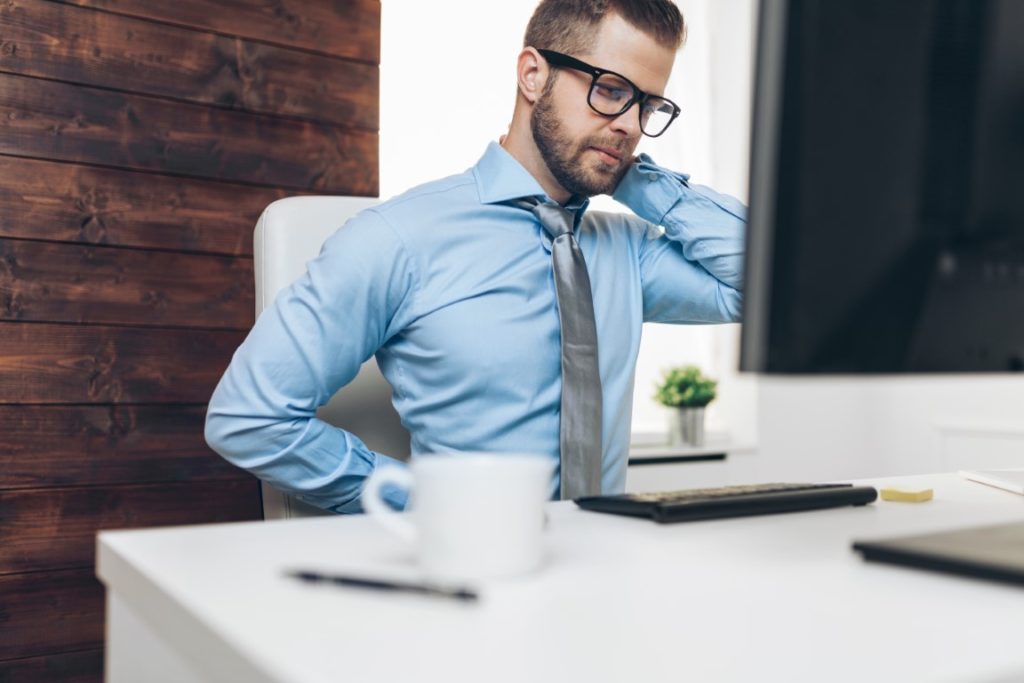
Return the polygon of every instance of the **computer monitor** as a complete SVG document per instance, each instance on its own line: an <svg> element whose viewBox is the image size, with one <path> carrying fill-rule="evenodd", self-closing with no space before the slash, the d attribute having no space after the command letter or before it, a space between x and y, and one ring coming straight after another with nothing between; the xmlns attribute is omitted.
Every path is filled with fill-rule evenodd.
<svg viewBox="0 0 1024 683"><path fill-rule="evenodd" d="M753 122L749 227L741 369L766 373L860 373L1024 371L1024 38L1024 1L1009 0L762 0Z"/></svg>

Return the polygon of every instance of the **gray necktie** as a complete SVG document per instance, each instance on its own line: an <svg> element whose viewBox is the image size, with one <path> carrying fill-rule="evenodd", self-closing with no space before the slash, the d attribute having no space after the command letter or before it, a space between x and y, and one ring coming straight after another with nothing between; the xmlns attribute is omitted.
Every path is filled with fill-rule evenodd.
<svg viewBox="0 0 1024 683"><path fill-rule="evenodd" d="M561 498L568 499L601 493L602 430L602 391L598 363L597 337L590 280L583 254L573 234L575 213L553 203L540 201L536 198L525 198L515 203L533 212L552 239L551 252L561 334L561 356L562 384L560 417L561 483Z"/></svg>

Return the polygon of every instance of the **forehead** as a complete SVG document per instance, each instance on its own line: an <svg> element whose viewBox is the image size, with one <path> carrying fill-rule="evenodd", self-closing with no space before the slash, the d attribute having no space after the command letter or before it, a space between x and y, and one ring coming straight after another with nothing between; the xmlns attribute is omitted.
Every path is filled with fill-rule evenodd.
<svg viewBox="0 0 1024 683"><path fill-rule="evenodd" d="M657 43L652 37L631 25L615 13L610 13L601 22L588 50L578 56L594 66L614 71L628 78L644 91L663 95L675 60L675 51Z"/></svg>

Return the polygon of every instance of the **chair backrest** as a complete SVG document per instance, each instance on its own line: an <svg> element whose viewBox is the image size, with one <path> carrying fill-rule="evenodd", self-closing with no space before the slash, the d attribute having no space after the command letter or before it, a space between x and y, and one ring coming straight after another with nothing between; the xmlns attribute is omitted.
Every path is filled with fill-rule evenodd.
<svg viewBox="0 0 1024 683"><path fill-rule="evenodd" d="M307 262L317 256L325 240L355 214L378 203L376 198L325 196L288 197L274 202L264 210L255 228L254 243L255 304L257 317L272 304L278 292L304 274ZM318 417L355 434L373 450L403 459L409 457L409 437L391 403L391 388L379 371L375 360L371 358L362 367L356 379L337 393L318 413ZM262 488L264 519L278 519L327 513L282 493L265 483Z"/></svg>

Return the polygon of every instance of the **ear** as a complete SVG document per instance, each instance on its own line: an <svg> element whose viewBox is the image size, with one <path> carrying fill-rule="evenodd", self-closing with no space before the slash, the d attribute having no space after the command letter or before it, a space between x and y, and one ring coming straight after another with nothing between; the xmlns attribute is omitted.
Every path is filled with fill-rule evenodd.
<svg viewBox="0 0 1024 683"><path fill-rule="evenodd" d="M529 103L534 104L539 99L550 72L549 65L533 47L526 47L520 52L517 62L517 82L520 93Z"/></svg>

